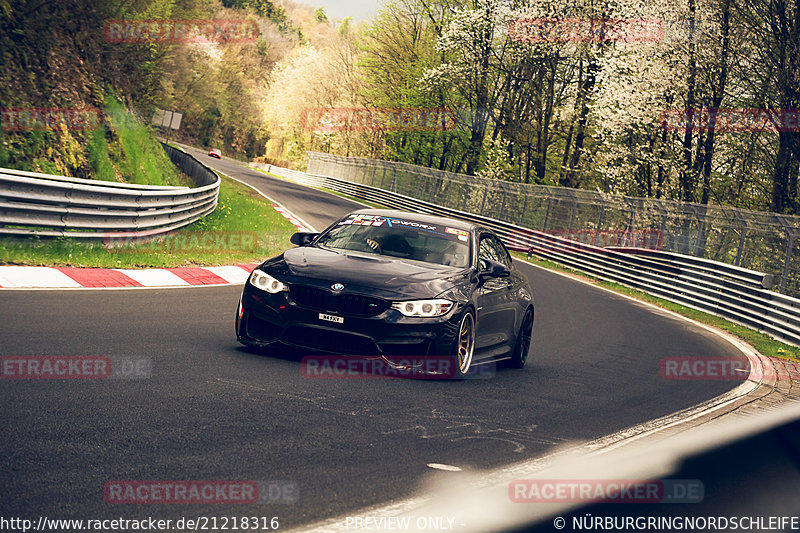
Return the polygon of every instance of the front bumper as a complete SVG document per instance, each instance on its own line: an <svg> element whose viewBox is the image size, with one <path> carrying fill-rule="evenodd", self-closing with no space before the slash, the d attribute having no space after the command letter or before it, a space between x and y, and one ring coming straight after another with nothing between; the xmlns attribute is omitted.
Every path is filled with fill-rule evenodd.
<svg viewBox="0 0 800 533"><path fill-rule="evenodd" d="M325 310L300 305L293 301L287 291L272 295L247 284L243 292L236 327L238 340L245 345L264 347L280 344L296 347L311 353L324 353L359 356L407 356L448 355L452 353L464 307L457 303L450 312L441 317L423 318L407 317L392 308L373 316L359 316L336 314L344 320L341 324L320 319L320 314L326 314Z"/></svg>

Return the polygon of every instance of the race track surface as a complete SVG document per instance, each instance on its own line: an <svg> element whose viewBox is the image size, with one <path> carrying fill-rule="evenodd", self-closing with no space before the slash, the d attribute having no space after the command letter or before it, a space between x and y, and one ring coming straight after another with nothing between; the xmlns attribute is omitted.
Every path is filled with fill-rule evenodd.
<svg viewBox="0 0 800 533"><path fill-rule="evenodd" d="M455 479L461 474L430 469L428 463L454 465L466 470L481 470L537 457L561 445L599 437L699 403L736 387L731 381L674 381L661 378L658 362L669 356L721 356L743 359L734 347L701 329L624 298L529 265L517 263L534 287L536 306L533 348L523 371L500 369L492 379L449 382L402 379L313 380L302 377L297 353L252 353L236 344L233 321L241 287L104 291L0 291L0 355L91 355L150 360L153 376L139 380L0 380L0 413L3 493L0 516L83 518L214 516L279 516L283 529L415 494L428 480ZM289 505L111 505L104 500L103 487L112 480L284 480L298 484L299 500ZM358 204L199 154L200 161L253 185L319 229Z"/></svg>

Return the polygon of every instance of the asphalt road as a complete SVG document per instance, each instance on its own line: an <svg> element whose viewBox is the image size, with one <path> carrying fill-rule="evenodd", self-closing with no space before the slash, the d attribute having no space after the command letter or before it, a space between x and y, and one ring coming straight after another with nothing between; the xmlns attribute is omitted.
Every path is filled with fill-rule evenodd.
<svg viewBox="0 0 800 533"><path fill-rule="evenodd" d="M0 380L0 425L3 429L0 516L95 519L123 517L278 516L283 529L414 494L430 480L455 479L461 474L430 469L427 463L440 463L476 471L537 457L565 443L593 439L699 403L734 388L734 382L663 380L658 361L668 356L739 356L733 347L704 331L626 299L531 266L519 264L534 288L537 309L532 352L525 370L499 370L492 379L454 382L397 379L365 380L311 380L302 377L296 354L254 354L237 346L233 320L241 287L104 291L0 291L0 355L93 355L150 360L153 376L140 380ZM283 505L111 505L104 500L103 487L112 480L291 480L300 489L297 503ZM355 206L346 200L244 169L228 161L214 161L201 154L201 160L255 186L319 228Z"/></svg>

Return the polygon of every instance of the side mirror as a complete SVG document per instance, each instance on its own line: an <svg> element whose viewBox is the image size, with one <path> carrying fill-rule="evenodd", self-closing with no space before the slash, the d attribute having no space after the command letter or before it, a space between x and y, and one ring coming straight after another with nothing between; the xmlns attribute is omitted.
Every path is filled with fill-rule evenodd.
<svg viewBox="0 0 800 533"><path fill-rule="evenodd" d="M479 276L481 279L492 278L505 278L511 275L510 269L504 264L497 261L486 259L482 259L480 262L480 268Z"/></svg>
<svg viewBox="0 0 800 533"><path fill-rule="evenodd" d="M297 232L292 235L290 239L291 243L297 246L304 246L312 242L320 233Z"/></svg>

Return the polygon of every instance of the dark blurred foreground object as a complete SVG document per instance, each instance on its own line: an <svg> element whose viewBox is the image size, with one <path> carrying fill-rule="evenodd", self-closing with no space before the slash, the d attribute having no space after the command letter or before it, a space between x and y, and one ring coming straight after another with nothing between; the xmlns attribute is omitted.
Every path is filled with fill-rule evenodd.
<svg viewBox="0 0 800 533"><path fill-rule="evenodd" d="M687 531L698 530L798 531L800 516L800 404L795 402L756 416L736 416L648 444L643 442L619 447L608 452L582 455L566 454L544 470L526 476L518 466L507 477L502 471L491 474L493 480L504 480L480 490L466 488L470 479L453 479L453 486L441 491L425 506L408 514L413 525L420 516L453 516L460 532L543 532L587 530L665 531L670 529ZM652 481L665 487L677 485L700 487L700 497L693 503L657 503L637 501L622 503L587 501L512 502L514 480L538 480L540 484L559 482L585 482L599 486L617 481ZM647 526L647 520L659 521L660 527Z"/></svg>

